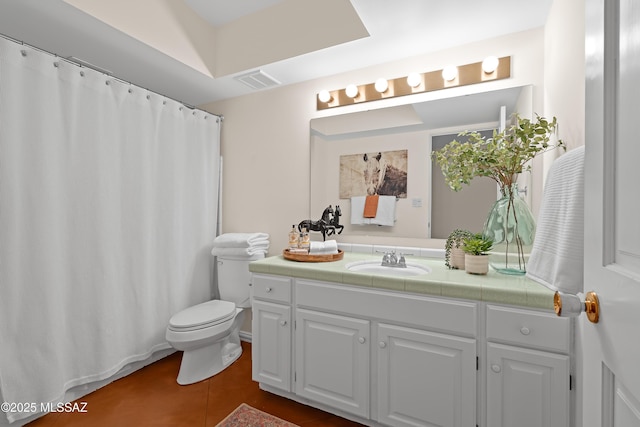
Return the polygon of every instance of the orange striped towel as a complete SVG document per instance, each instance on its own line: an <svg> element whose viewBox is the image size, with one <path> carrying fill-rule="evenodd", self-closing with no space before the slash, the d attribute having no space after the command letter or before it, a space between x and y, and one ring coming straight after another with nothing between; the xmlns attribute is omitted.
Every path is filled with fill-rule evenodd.
<svg viewBox="0 0 640 427"><path fill-rule="evenodd" d="M366 196L364 209L363 216L365 218L375 218L377 213L379 197L378 195L372 195L370 196Z"/></svg>

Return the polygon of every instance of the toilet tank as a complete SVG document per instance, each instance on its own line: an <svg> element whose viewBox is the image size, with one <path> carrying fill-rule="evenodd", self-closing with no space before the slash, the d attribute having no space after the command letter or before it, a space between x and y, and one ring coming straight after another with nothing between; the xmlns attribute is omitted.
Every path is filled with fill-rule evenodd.
<svg viewBox="0 0 640 427"><path fill-rule="evenodd" d="M249 263L254 260L264 258L264 254L257 254L250 257L239 259L238 257L228 258L221 256L217 256L217 269L218 289L221 300L233 302L240 308L247 308L251 306L250 293L250 278Z"/></svg>

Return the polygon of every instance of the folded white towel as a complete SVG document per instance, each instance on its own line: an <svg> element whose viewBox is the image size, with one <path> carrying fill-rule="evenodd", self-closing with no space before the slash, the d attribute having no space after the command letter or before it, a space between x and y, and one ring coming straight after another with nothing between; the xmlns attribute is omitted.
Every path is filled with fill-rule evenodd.
<svg viewBox="0 0 640 427"><path fill-rule="evenodd" d="M528 263L527 276L551 289L573 294L583 292L584 192L584 145L568 152L557 159L550 168L542 199L535 239Z"/></svg>
<svg viewBox="0 0 640 427"><path fill-rule="evenodd" d="M256 245L262 245L266 242L268 244L269 235L266 233L255 232L257 233L226 233L216 237L213 243L213 247L230 247L237 248L248 247Z"/></svg>
<svg viewBox="0 0 640 427"><path fill-rule="evenodd" d="M336 240L328 240L323 242L315 241L310 242L309 254L319 255L322 254L338 254L338 246Z"/></svg>
<svg viewBox="0 0 640 427"><path fill-rule="evenodd" d="M268 246L261 245L263 246L253 246L245 248L220 248L214 247L211 252L213 256L228 257L241 257L252 256L258 254L266 254L268 251Z"/></svg>
<svg viewBox="0 0 640 427"><path fill-rule="evenodd" d="M357 225L370 224L372 219L363 217L364 207L366 196L356 196L351 198L351 202L350 223L353 225Z"/></svg>
<svg viewBox="0 0 640 427"><path fill-rule="evenodd" d="M371 224L379 225L384 226L392 226L395 224L396 214L396 208L397 200L395 196L380 196L379 199L377 212L375 217L371 219Z"/></svg>

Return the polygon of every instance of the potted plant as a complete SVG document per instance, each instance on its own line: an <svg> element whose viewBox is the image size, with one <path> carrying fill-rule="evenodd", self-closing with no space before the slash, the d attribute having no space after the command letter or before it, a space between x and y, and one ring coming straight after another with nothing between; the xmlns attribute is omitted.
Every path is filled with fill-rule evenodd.
<svg viewBox="0 0 640 427"><path fill-rule="evenodd" d="M539 154L557 148L567 149L562 140L551 141L557 129L556 118L549 120L536 115L536 120L532 121L515 114L513 118L514 124L499 132L494 130L492 138L485 138L478 132L463 132L459 135L467 138L466 142L452 141L439 150L433 152L432 157L442 170L446 182L453 191L459 191L463 184L469 184L474 177L488 177L496 181L503 197L496 202L485 223L483 234L494 242L498 258L491 261L491 265L500 272L512 274L524 274L526 270L526 250L532 246L535 232L535 222L529 208L524 201L518 196L516 182L518 175L531 169L530 161Z"/></svg>
<svg viewBox="0 0 640 427"><path fill-rule="evenodd" d="M467 230L460 229L456 229L447 238L445 246L445 264L448 268L457 269L464 269L465 255L462 249L463 242L465 238L473 237L473 233Z"/></svg>
<svg viewBox="0 0 640 427"><path fill-rule="evenodd" d="M476 234L464 239L462 248L465 254L465 269L468 274L488 274L488 261L489 263L488 253L492 248L494 242L490 239L486 238L481 234Z"/></svg>

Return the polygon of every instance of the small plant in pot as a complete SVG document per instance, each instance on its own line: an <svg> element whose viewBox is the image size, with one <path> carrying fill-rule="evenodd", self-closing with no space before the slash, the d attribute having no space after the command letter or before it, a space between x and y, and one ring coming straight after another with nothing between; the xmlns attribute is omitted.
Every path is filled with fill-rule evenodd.
<svg viewBox="0 0 640 427"><path fill-rule="evenodd" d="M445 246L445 264L448 268L455 269L465 269L465 254L462 248L465 239L475 236L472 232L462 229L456 229L447 238Z"/></svg>
<svg viewBox="0 0 640 427"><path fill-rule="evenodd" d="M488 273L488 264L489 260L488 253L493 247L493 240L486 238L481 234L475 234L464 240L462 248L465 253L465 269L468 274L479 274L483 275Z"/></svg>

